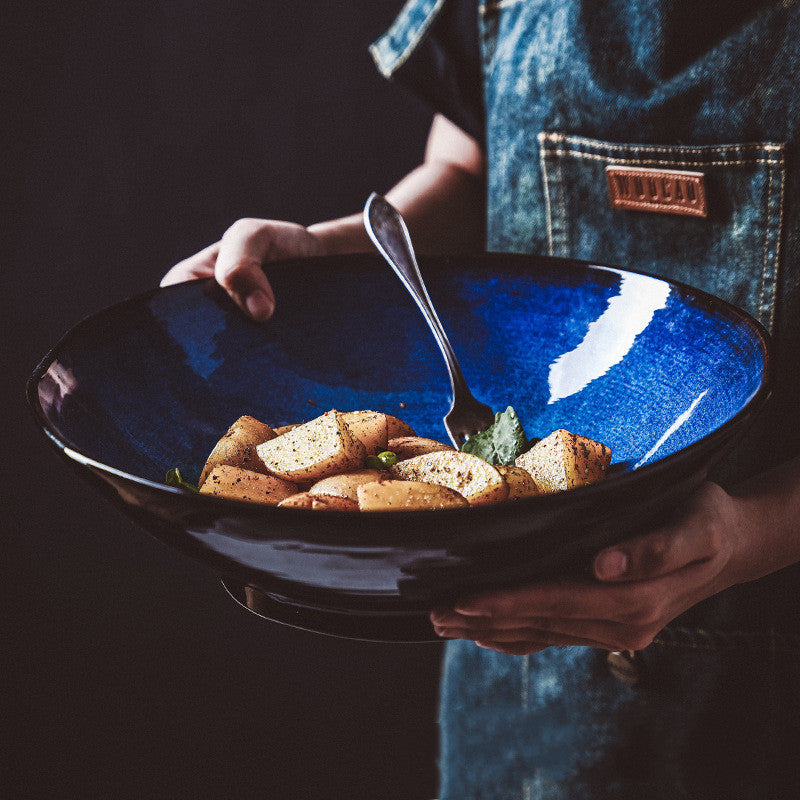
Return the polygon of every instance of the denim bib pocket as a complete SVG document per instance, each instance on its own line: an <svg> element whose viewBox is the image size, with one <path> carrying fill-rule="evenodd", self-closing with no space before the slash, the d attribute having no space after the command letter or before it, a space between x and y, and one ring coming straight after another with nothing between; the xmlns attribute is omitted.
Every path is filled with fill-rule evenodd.
<svg viewBox="0 0 800 800"><path fill-rule="evenodd" d="M613 143L555 132L539 133L541 175L546 209L548 251L551 255L594 261L645 271L683 282L715 294L747 311L769 330L773 326L783 230L785 170L784 144L772 142L697 146ZM606 167L639 168L643 170L668 170L701 175L707 199L707 217L614 208L609 198L606 176Z"/></svg>

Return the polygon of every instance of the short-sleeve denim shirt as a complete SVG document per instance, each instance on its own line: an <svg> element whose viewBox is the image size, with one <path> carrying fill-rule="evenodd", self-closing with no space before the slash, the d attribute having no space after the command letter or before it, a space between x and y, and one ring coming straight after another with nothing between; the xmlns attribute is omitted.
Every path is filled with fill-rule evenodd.
<svg viewBox="0 0 800 800"><path fill-rule="evenodd" d="M773 405L735 455L724 478L730 480L785 460L800 450L800 2L681 0L484 0L477 13L487 190L487 250L550 254L642 270L700 287L745 309L770 331L776 344L776 387ZM550 649L531 657L507 657L464 643L448 644L442 683L441 798L465 800L557 798L800 798L800 570L796 568L724 592L677 619L637 659L641 678L632 688L609 673L604 654L587 648ZM610 202L607 168L629 174L673 172L699 174L706 200L705 216L623 209ZM417 57L449 0L410 0L371 52L382 73L391 78ZM429 88L420 92L427 100L438 96Z"/></svg>

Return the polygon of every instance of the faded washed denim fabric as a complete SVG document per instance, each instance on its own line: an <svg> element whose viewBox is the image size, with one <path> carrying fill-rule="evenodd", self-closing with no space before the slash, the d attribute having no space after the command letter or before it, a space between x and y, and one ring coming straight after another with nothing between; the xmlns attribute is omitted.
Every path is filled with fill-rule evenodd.
<svg viewBox="0 0 800 800"><path fill-rule="evenodd" d="M695 0L497 0L479 6L479 27L487 167L487 250L551 254L638 269L698 286L746 309L774 335L776 394L767 413L715 477L726 485L800 452L800 167L800 3ZM442 683L441 800L564 798L800 798L800 568L795 567L722 593L683 614L636 658L637 684L630 688L611 675L604 652L580 648L550 649L532 657L508 657L459 642L448 644ZM615 209L609 203L604 173L607 166L665 168L702 173L708 197L707 218ZM425 53L424 42L449 3L410 1L373 54L387 77ZM419 93L435 103L437 95L427 87Z"/></svg>
<svg viewBox="0 0 800 800"><path fill-rule="evenodd" d="M508 657L465 643L450 643L446 651L441 692L441 798L448 800L533 800L613 798L617 800L674 800L678 798L735 800L789 799L798 797L798 747L796 714L798 706L798 641L780 642L765 636L744 646L737 642L670 649L669 645L652 646L639 654L641 679L632 689L609 674L605 653L588 648L551 648L534 656Z"/></svg>

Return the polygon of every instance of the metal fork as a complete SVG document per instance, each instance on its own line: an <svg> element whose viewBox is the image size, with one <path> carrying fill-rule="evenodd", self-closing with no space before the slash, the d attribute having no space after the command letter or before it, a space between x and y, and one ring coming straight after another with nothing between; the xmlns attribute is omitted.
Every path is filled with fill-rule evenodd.
<svg viewBox="0 0 800 800"><path fill-rule="evenodd" d="M451 408L443 419L445 427L455 447L459 449L468 437L486 429L494 423L494 415L491 408L475 399L468 388L452 347L437 315L420 273L407 227L400 213L382 196L373 192L368 199L363 212L365 228L377 249L399 277L420 309L434 336L445 359L451 384L453 398Z"/></svg>

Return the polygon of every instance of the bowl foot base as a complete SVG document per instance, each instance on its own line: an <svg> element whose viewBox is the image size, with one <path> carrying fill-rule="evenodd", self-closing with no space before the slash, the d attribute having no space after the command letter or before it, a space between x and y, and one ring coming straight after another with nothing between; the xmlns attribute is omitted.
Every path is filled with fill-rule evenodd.
<svg viewBox="0 0 800 800"><path fill-rule="evenodd" d="M339 612L298 605L251 585L246 585L230 579L222 579L222 586L235 601L253 613L267 620L299 629L333 637L364 641L406 643L443 642L433 631L428 615L424 613L413 613L369 614L346 611Z"/></svg>

